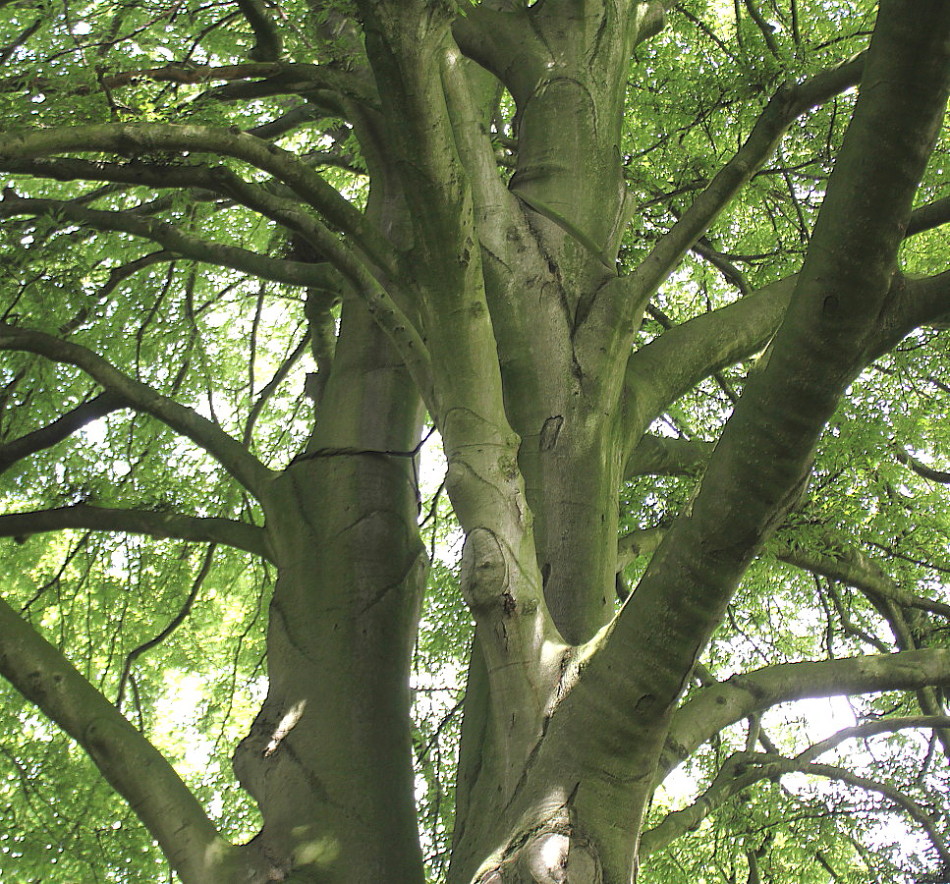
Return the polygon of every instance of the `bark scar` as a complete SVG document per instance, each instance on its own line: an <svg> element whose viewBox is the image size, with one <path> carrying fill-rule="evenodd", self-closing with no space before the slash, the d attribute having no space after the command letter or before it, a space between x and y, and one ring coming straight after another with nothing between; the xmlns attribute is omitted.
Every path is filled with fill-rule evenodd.
<svg viewBox="0 0 950 884"><path fill-rule="evenodd" d="M557 443L558 439L564 420L563 415L557 415L548 418L543 424L540 435L540 450L545 451L553 450Z"/></svg>

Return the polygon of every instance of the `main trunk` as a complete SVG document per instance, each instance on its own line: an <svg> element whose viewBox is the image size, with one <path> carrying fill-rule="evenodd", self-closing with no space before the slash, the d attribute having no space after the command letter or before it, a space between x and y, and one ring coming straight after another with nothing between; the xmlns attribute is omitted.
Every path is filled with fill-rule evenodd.
<svg viewBox="0 0 950 884"><path fill-rule="evenodd" d="M418 441L420 410L418 398L380 333L357 305L348 303L331 380L319 408L327 415L306 454L276 479L264 503L278 571L268 630L268 695L248 737L241 744L233 761L242 784L260 804L264 825L251 847L262 854L275 881L292 872L294 882L423 881L413 797L409 721L409 666L427 560L416 529L417 505L413 458L407 454ZM373 366L366 367L366 354L373 354Z"/></svg>

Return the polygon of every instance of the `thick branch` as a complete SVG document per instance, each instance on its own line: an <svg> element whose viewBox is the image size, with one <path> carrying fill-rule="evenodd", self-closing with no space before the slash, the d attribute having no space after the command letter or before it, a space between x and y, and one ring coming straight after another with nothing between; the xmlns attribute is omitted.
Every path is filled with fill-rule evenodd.
<svg viewBox="0 0 950 884"><path fill-rule="evenodd" d="M215 424L192 410L159 393L147 385L124 374L93 352L71 341L64 341L42 332L25 329L0 323L0 350L15 350L35 353L53 361L73 365L85 372L104 388L125 400L129 407L151 415L192 440L219 461L224 468L255 496L260 495L263 484L272 476L272 472L262 464L244 447Z"/></svg>
<svg viewBox="0 0 950 884"><path fill-rule="evenodd" d="M275 217L307 239L346 278L378 324L389 336L416 382L428 406L432 406L431 375L428 350L414 325L351 248L323 225L287 200L272 196L223 169L218 177L228 189L240 193L247 202ZM209 242L182 232L172 224L132 214L89 209L62 201L23 199L7 190L0 199L0 217L23 213L36 214L48 213L99 229L121 231L150 239L188 258L234 268L265 279L312 288L327 289L327 269L324 264L273 259L244 249ZM336 291L335 281L329 285Z"/></svg>
<svg viewBox="0 0 950 884"><path fill-rule="evenodd" d="M321 214L333 226L345 233L368 255L390 255L389 246L358 210L317 173L292 153L246 133L203 126L142 123L138 124L109 124L38 130L0 136L0 168L7 168L5 163L68 152L113 153L134 158L159 152L192 152L234 157L271 174Z"/></svg>
<svg viewBox="0 0 950 884"><path fill-rule="evenodd" d="M652 555L658 547L667 530L663 526L633 530L618 539L618 572L639 557Z"/></svg>
<svg viewBox="0 0 950 884"><path fill-rule="evenodd" d="M924 326L947 328L950 323L950 270L933 276L916 278L901 276L895 278L894 295L888 307L882 314L877 333L869 342L869 350L875 358L890 350L914 329Z"/></svg>
<svg viewBox="0 0 950 884"><path fill-rule="evenodd" d="M184 882L216 881L217 868L231 850L167 760L121 715L117 709L72 666L61 653L18 616L7 603L0 598L0 673L83 747L105 778L127 801L157 841Z"/></svg>
<svg viewBox="0 0 950 884"><path fill-rule="evenodd" d="M692 319L667 331L630 356L626 370L627 438L636 441L644 426L673 402L711 374L761 350L772 337L784 317L797 280L795 275L769 285L727 306Z"/></svg>
<svg viewBox="0 0 950 884"><path fill-rule="evenodd" d="M0 446L0 472L4 471L19 460L54 446L93 421L126 406L122 398L114 393L106 392L68 412L50 424Z"/></svg>
<svg viewBox="0 0 950 884"><path fill-rule="evenodd" d="M375 105L375 97L364 80L353 74L330 66L298 63L264 62L233 65L205 65L192 62L185 64L173 62L161 67L120 71L103 75L98 81L101 88L109 91L136 84L144 79L177 84L199 85L221 80L229 84L204 93L202 97L226 100L241 97L243 91L254 97L286 94L331 93L351 98L368 106ZM28 77L21 74L0 79L0 88L8 92L27 88L53 94L85 95L97 88L91 85L73 85L70 81L45 77Z"/></svg>
<svg viewBox="0 0 950 884"><path fill-rule="evenodd" d="M324 283L325 275L319 265L271 258L242 248L211 242L183 232L173 224L124 212L117 212L89 209L67 202L55 200L21 198L7 189L0 199L0 217L49 214L67 221L100 230L122 232L158 243L166 249L186 258L236 270L271 281L298 286L320 287Z"/></svg>
<svg viewBox="0 0 950 884"><path fill-rule="evenodd" d="M675 712L665 748L658 765L657 780L662 781L670 771L723 728L777 705L796 700L892 690L914 690L933 685L950 686L950 649L926 649L829 661L778 664L702 688Z"/></svg>
<svg viewBox="0 0 950 884"><path fill-rule="evenodd" d="M915 458L906 451L897 451L895 454L896 459L907 466L918 475L925 479L942 484L950 484L950 472L937 470L928 466Z"/></svg>
<svg viewBox="0 0 950 884"><path fill-rule="evenodd" d="M691 806L671 813L657 826L642 835L641 854L646 855L664 847L677 837L697 827L700 822L731 798L750 786L765 779L774 779L788 773L798 772L835 779L865 791L876 792L895 804L909 816L926 832L944 865L950 868L950 850L931 817L921 805L894 786L856 774L834 765L807 762L801 758L789 759L779 755L739 752L730 756L706 791ZM912 724L903 726L918 727L922 725ZM941 717L934 721L946 721Z"/></svg>
<svg viewBox="0 0 950 884"><path fill-rule="evenodd" d="M173 165L165 166L142 162L108 163L70 158L39 158L8 162L8 171L61 180L96 180L164 188L179 188L195 190L205 199L212 193L233 200L299 233L311 242L328 261L336 259L344 266L352 261L345 243L304 208L300 201L275 194L273 189L250 183L225 166ZM308 272L292 266L294 262L272 260L238 249L231 255L231 260L257 261L253 266L269 268L275 281L287 281L278 275L293 279L292 275ZM368 256L384 273L391 274L395 265L395 254L387 247L385 252L378 252ZM159 226L155 235L141 232L144 219L137 230L125 231L156 239L158 235L172 235ZM203 243L207 248L231 249L196 238L190 248L199 250ZM15 212L16 199L26 202L9 191L3 195ZM78 217L77 222L100 226L92 213L87 222ZM53 204L63 206L65 210L76 207L70 202Z"/></svg>
<svg viewBox="0 0 950 884"><path fill-rule="evenodd" d="M950 604L914 595L904 591L870 558L857 550L849 549L830 538L826 540L826 551L820 553L802 549L790 544L776 545L775 556L780 560L813 573L837 580L860 590L882 604L890 602L906 608L916 608L950 619Z"/></svg>
<svg viewBox="0 0 950 884"><path fill-rule="evenodd" d="M269 12L261 0L236 0L238 6L254 32L255 44L248 53L249 57L257 61L266 62L276 61L280 57L283 43L280 31Z"/></svg>
<svg viewBox="0 0 950 884"><path fill-rule="evenodd" d="M807 478L814 446L852 378L874 355L881 317L888 307L898 254L913 199L944 116L950 79L950 6L936 0L894 0L881 7L855 112L845 138L785 320L775 337L767 366L752 375L721 437L691 507L677 519L621 613L608 642L585 673L599 705L623 710L640 707L637 716L618 711L617 730L649 728L675 703L696 660L720 620L740 578L759 547L795 503Z"/></svg>
<svg viewBox="0 0 950 884"><path fill-rule="evenodd" d="M714 443L703 440L691 440L653 435L643 435L628 457L624 478L628 479L643 475L679 475L698 474L706 465L714 447Z"/></svg>
<svg viewBox="0 0 950 884"><path fill-rule="evenodd" d="M790 276L762 288L725 307L697 317L668 330L632 355L627 363L626 385L628 439L636 440L644 426L671 403L715 372L753 355L767 343L782 321L798 276ZM946 325L950 320L950 277L949 271L932 277L912 278L896 275L889 292L890 307L881 318L880 328L873 351L875 355L892 347L915 328L929 324ZM907 235L917 220L932 217L928 205L911 213ZM627 469L637 469L632 462Z"/></svg>
<svg viewBox="0 0 950 884"><path fill-rule="evenodd" d="M174 513L100 507L86 504L79 504L55 509L0 515L0 536L23 538L33 534L68 529L81 529L149 535L156 538L171 538L197 542L222 544L246 551L270 560L273 556L263 528L223 518L197 517Z"/></svg>
<svg viewBox="0 0 950 884"><path fill-rule="evenodd" d="M946 197L919 207L914 211L908 224L906 235L911 236L934 228L950 222L950 197Z"/></svg>

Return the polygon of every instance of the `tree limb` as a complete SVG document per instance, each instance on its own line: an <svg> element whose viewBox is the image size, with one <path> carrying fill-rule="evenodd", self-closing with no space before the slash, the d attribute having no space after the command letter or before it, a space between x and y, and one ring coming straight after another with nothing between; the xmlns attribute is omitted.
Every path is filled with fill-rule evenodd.
<svg viewBox="0 0 950 884"><path fill-rule="evenodd" d="M66 658L0 599L0 673L21 693L82 746L104 777L127 801L163 849L172 866L186 882L216 880L217 868L234 848L224 840L167 760L122 716L120 712L69 663Z"/></svg>
<svg viewBox="0 0 950 884"><path fill-rule="evenodd" d="M948 196L917 208L913 213L907 227L906 235L910 236L950 223L950 196Z"/></svg>
<svg viewBox="0 0 950 884"><path fill-rule="evenodd" d="M246 551L272 561L273 555L264 528L224 518L195 517L177 513L102 507L86 504L78 504L60 508L0 515L0 536L23 538L33 534L68 529L82 529L147 535L156 538L171 538L197 542L221 544Z"/></svg>
<svg viewBox="0 0 950 884"><path fill-rule="evenodd" d="M900 450L895 453L896 459L900 462L911 468L915 473L925 479L942 484L950 484L950 472L937 470L924 464L905 451Z"/></svg>
<svg viewBox="0 0 950 884"><path fill-rule="evenodd" d="M627 438L635 442L640 439L645 426L673 402L710 374L756 353L768 343L783 319L796 284L797 276L790 276L769 285L727 306L692 319L667 331L632 354L628 360L625 383Z"/></svg>
<svg viewBox="0 0 950 884"><path fill-rule="evenodd" d="M274 474L244 447L216 424L138 381L124 374L92 351L73 342L61 340L45 333L0 323L0 349L31 352L57 362L71 364L85 372L107 390L124 399L131 408L151 415L190 439L210 454L236 479L256 497L261 493L263 485Z"/></svg>
<svg viewBox="0 0 950 884"><path fill-rule="evenodd" d="M939 0L894 0L881 6L858 98L789 307L765 367L751 377L722 434L692 504L676 520L620 614L605 646L596 654L573 693L603 709L617 709L604 726L632 744L646 737L673 708L696 660L720 620L739 580L759 547L796 502L808 477L814 446L851 380L874 356L881 315L888 310L901 242L914 198L945 114L950 78L950 7Z"/></svg>
<svg viewBox="0 0 950 884"><path fill-rule="evenodd" d="M7 162L52 155L66 151L115 153L133 158L158 152L194 152L233 157L271 174L322 215L329 223L349 236L368 255L390 255L390 248L381 235L367 222L362 213L317 173L294 154L247 133L204 126L155 123L125 124L120 123L59 128L0 135L0 167L5 169Z"/></svg>
<svg viewBox="0 0 950 884"><path fill-rule="evenodd" d="M931 685L950 686L950 649L925 649L818 662L785 663L767 667L700 689L674 713L666 744L657 769L657 782L662 781L669 772L722 729L752 715L780 704L802 699L893 690L916 690Z"/></svg>
<svg viewBox="0 0 950 884"><path fill-rule="evenodd" d="M667 530L663 526L648 528L631 531L619 538L618 543L618 572L639 557L651 555L658 547Z"/></svg>
<svg viewBox="0 0 950 884"><path fill-rule="evenodd" d="M322 223L305 209L298 200L274 193L273 189L249 182L223 165L211 166L165 166L142 162L118 163L93 162L85 160L41 157L7 163L8 171L61 180L96 180L164 188L180 188L208 192L200 195L206 200L211 193L227 197L271 219L306 238L320 251L321 258L331 262L346 248L345 244ZM384 252L369 253L367 257L386 274L394 273L396 255L387 245ZM286 266L292 262L256 257L262 266L271 267L271 273L288 275L294 271ZM9 199L13 212L16 200L25 201L7 189L3 199ZM196 243L206 243L208 248L232 249L196 238ZM232 261L244 258L250 262L244 250L238 250ZM58 205L80 209L71 200ZM90 226L98 226L95 215L89 215ZM150 238L156 239L163 232L160 227ZM142 230L148 222L142 219L138 229ZM76 221L83 223L81 215Z"/></svg>
<svg viewBox="0 0 950 884"><path fill-rule="evenodd" d="M904 591L870 558L857 550L847 548L832 538L824 538L825 552L808 551L789 543L776 544L775 555L779 560L816 574L840 581L856 588L882 602L891 602L903 607L924 610L942 617L950 618L950 604L914 595Z"/></svg>
<svg viewBox="0 0 950 884"><path fill-rule="evenodd" d="M858 83L864 68L865 55L862 54L838 66L823 72L800 84L783 86L767 104L742 147L719 172L651 251L630 277L631 297L638 303L645 303L679 264L682 257L706 231L737 192L755 173L772 153L787 128L800 115Z"/></svg>
<svg viewBox="0 0 950 884"><path fill-rule="evenodd" d="M755 783L765 779L774 779L788 773L798 772L836 779L855 787L880 794L904 811L926 832L945 867L950 867L950 850L931 817L920 804L893 786L853 773L835 765L808 762L799 757L791 759L769 753L737 752L728 758L706 791L690 806L668 814L660 824L642 835L641 852L646 855L664 847L677 837L694 828L704 819L731 798ZM940 726L919 724L916 718L912 724L905 724L899 718L897 727ZM934 721L946 722L945 716Z"/></svg>
<svg viewBox="0 0 950 884"><path fill-rule="evenodd" d="M124 399L112 392L106 392L66 413L50 424L4 444L0 445L0 473L7 469L17 461L58 444L93 421L126 406Z"/></svg>
<svg viewBox="0 0 950 884"><path fill-rule="evenodd" d="M244 249L213 243L183 233L175 225L127 212L123 213L89 209L63 201L24 199L7 190L0 199L0 216L28 213L53 213L78 223L106 230L117 230L150 239L189 258L233 268L266 279L313 288L327 288L326 268L323 264L272 259ZM248 198L280 215L283 222L303 235L345 277L378 324L390 337L429 406L433 404L431 389L432 379L429 351L415 326L344 240L339 239L320 223L281 199L265 194L262 189L247 184ZM221 178L229 181L229 186L239 187L236 177L224 169ZM331 285L334 291L337 287L335 281Z"/></svg>
<svg viewBox="0 0 950 884"><path fill-rule="evenodd" d="M624 478L628 479L643 475L682 475L699 473L705 466L716 443L697 439L684 439L648 434L643 436L628 456Z"/></svg>
<svg viewBox="0 0 950 884"><path fill-rule="evenodd" d="M251 59L262 62L270 62L277 61L281 55L283 43L280 31L271 15L261 0L236 0L237 4L254 33L256 43L247 54Z"/></svg>
<svg viewBox="0 0 950 884"><path fill-rule="evenodd" d="M183 232L175 225L149 217L142 217L129 212L116 212L85 208L66 201L22 198L7 189L0 198L0 217L49 214L83 226L105 231L118 231L159 243L163 248L186 258L240 271L256 277L290 285L319 287L325 279L324 271L315 264L270 258L247 249L211 242Z"/></svg>
<svg viewBox="0 0 950 884"><path fill-rule="evenodd" d="M775 332L784 317L797 277L789 276L768 285L723 308L698 316L668 330L633 354L628 361L625 388L628 439L639 439L644 427L671 403L715 372L755 353L763 347ZM949 271L932 277L914 278L895 275L889 294L890 306L882 318L880 335L872 352L879 354L889 349L917 327L930 324L946 325L950 320L950 275ZM911 212L907 236L918 218L922 224L931 214L928 205Z"/></svg>

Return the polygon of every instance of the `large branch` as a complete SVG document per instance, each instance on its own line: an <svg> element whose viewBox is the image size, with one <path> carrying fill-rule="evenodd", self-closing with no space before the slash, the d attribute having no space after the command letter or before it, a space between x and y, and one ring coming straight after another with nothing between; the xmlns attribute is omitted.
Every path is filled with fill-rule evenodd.
<svg viewBox="0 0 950 884"><path fill-rule="evenodd" d="M126 70L103 74L97 81L99 88L110 91L133 85L145 80L183 85L202 85L218 81L230 84L204 92L201 98L218 98L226 100L243 97L263 97L287 94L330 94L355 100L371 108L376 104L375 97L365 79L352 72L326 65L283 62L263 62L232 65L213 65L172 62L161 67ZM20 73L0 79L0 88L7 92L28 89L49 94L86 95L97 88L90 84L75 84L67 78L35 77Z"/></svg>
<svg viewBox="0 0 950 884"><path fill-rule="evenodd" d="M777 705L803 699L895 690L916 690L931 685L950 686L950 649L926 649L827 661L778 664L701 688L674 713L666 744L657 769L657 781L662 781L669 772L715 735L728 726Z"/></svg>
<svg viewBox="0 0 950 884"><path fill-rule="evenodd" d="M242 201L275 218L302 236L345 277L378 324L389 336L413 377L427 405L432 406L430 353L415 325L348 244L292 202L269 194L263 189L247 183L226 169L218 168L209 173L224 191L240 194ZM22 198L7 189L0 198L0 217L24 214L48 214L97 229L120 231L152 240L187 258L232 268L269 280L323 290L329 285L336 291L336 280L328 284L325 264L275 259L241 248L210 242L183 232L172 224L130 213L89 209L71 202ZM201 177L184 173L186 180L197 180Z"/></svg>
<svg viewBox="0 0 950 884"><path fill-rule="evenodd" d="M945 197L919 207L914 212L908 224L907 235L911 236L950 223L950 197Z"/></svg>
<svg viewBox="0 0 950 884"><path fill-rule="evenodd" d="M126 406L122 398L114 393L106 392L78 406L43 428L35 430L9 442L0 444L0 473L21 459L54 446L93 421Z"/></svg>
<svg viewBox="0 0 950 884"><path fill-rule="evenodd" d="M451 12L422 0L359 0L357 5L364 22L367 51L384 105L391 155L401 171L414 235L411 278L426 328L439 331L427 341L432 353L434 405L430 410L442 436L448 465L446 487L466 537L461 566L462 591L476 621L478 649L487 663L492 696L506 698L493 706L498 734L497 752L521 753L535 741L549 686L541 687L537 663L554 643L556 631L543 600L542 586L517 458L520 440L511 431L505 410L496 339L488 307L468 169L461 163L442 75L459 99L458 61L449 30ZM509 708L521 709L515 725L509 723Z"/></svg>
<svg viewBox="0 0 950 884"><path fill-rule="evenodd" d="M768 343L783 320L798 277L790 276L769 285L727 306L694 318L665 332L630 356L627 365L625 383L627 439L635 445L644 427L673 402L711 374L758 352Z"/></svg>
<svg viewBox="0 0 950 884"><path fill-rule="evenodd" d="M151 415L190 439L218 460L225 469L255 496L259 495L264 484L273 474L244 447L214 423L141 382L125 375L97 354L71 341L64 341L45 333L0 323L0 349L31 352L57 362L73 365L86 373L107 390L121 397L131 408Z"/></svg>
<svg viewBox="0 0 950 884"><path fill-rule="evenodd" d="M41 157L8 162L5 167L12 172L65 181L81 179L149 186L162 189L177 188L195 191L198 197L217 195L233 200L271 219L308 239L326 260L346 265L352 261L346 244L310 213L299 200L274 192L276 188L250 183L224 165L209 166L201 165L164 165L145 162L109 163L71 158L53 158ZM392 274L396 260L395 251L377 242L378 250L367 257L384 273ZM282 266L293 262L274 261L259 266L273 266L276 274L293 274L307 271ZM239 250L237 254L245 260L251 260ZM17 198L8 190L11 200Z"/></svg>
<svg viewBox="0 0 950 884"><path fill-rule="evenodd" d="M278 60L281 54L283 43L281 33L269 10L261 0L237 0L237 4L255 34L255 44L248 53L249 58L263 62L270 62Z"/></svg>
<svg viewBox="0 0 950 884"><path fill-rule="evenodd" d="M941 0L884 0L868 53L863 83L790 305L764 368L753 374L722 435L691 506L678 517L610 632L594 641L602 644L568 700L607 716L600 723L612 753L616 742L634 746L661 731L699 656L722 617L740 579L761 544L796 501L808 474L814 446L851 380L872 357L880 335L879 322L888 307L897 258L915 194L944 116L950 79L950 6ZM577 711L578 728L585 715Z"/></svg>
<svg viewBox="0 0 950 884"><path fill-rule="evenodd" d="M644 475L697 475L704 469L714 447L714 443L703 440L674 438L648 434L641 438L628 457L624 478L628 479Z"/></svg>
<svg viewBox="0 0 950 884"><path fill-rule="evenodd" d="M236 130L218 129L206 126L141 123L137 124L109 124L58 128L0 135L0 168L7 169L6 163L69 152L116 154L133 158L163 152L179 153L184 152L234 157L268 173L285 184L299 197L323 216L327 222L347 235L366 255L390 255L389 245L365 218L363 214L317 173L292 153L256 137Z"/></svg>
<svg viewBox="0 0 950 884"><path fill-rule="evenodd" d="M876 344L878 353L888 350L913 329L928 325L945 329L950 323L950 270L933 276L903 279L899 295L890 311L883 318L881 333Z"/></svg>
<svg viewBox="0 0 950 884"><path fill-rule="evenodd" d="M907 466L916 474L929 481L944 484L950 484L950 472L935 469L923 463L915 458L907 451L898 451L894 454L897 460Z"/></svg>
<svg viewBox="0 0 950 884"><path fill-rule="evenodd" d="M79 529L140 534L158 538L171 538L197 542L222 544L246 551L267 559L273 559L265 530L257 526L222 518L197 517L174 513L102 507L85 504L79 504L60 508L0 515L0 536L23 538L32 534L68 529Z"/></svg>
<svg viewBox="0 0 950 884"><path fill-rule="evenodd" d="M14 612L4 600L0 599L0 674L83 747L108 782L124 797L157 841L182 880L194 882L215 880L215 865L233 848L218 833L198 802L167 761L144 736L127 721L118 710L75 669L62 654Z"/></svg>
<svg viewBox="0 0 950 884"><path fill-rule="evenodd" d="M644 427L674 401L715 372L755 354L771 339L784 317L797 277L790 276L768 285L727 306L693 318L667 331L631 355L628 361L625 384L627 440L635 445ZM889 294L891 305L882 318L874 354L888 350L914 329L927 324L946 325L950 320L950 271L932 277L914 278L895 275ZM938 214L933 207L947 208L936 202L919 208L911 213L906 234L919 231L921 225L932 222Z"/></svg>
<svg viewBox="0 0 950 884"><path fill-rule="evenodd" d="M91 209L60 200L22 198L7 189L0 198L0 219L21 215L51 215L73 223L97 230L122 232L158 243L165 249L186 258L236 270L264 279L295 286L320 287L325 286L325 274L320 266L311 263L271 258L246 249L217 243L183 232L174 224L126 212Z"/></svg>
<svg viewBox="0 0 950 884"><path fill-rule="evenodd" d="M629 292L634 301L642 303L649 299L678 265L685 254L706 232L724 208L770 156L787 129L797 117L858 83L864 67L865 57L864 53L834 68L825 71L800 84L782 87L765 107L745 143L661 239L629 278Z"/></svg>
<svg viewBox="0 0 950 884"><path fill-rule="evenodd" d="M810 762L801 756L791 759L779 755L748 752L737 752L728 758L708 788L692 805L669 814L657 826L642 834L641 853L647 855L668 845L672 840L696 828L706 817L749 786L766 779L776 779L786 774L795 772L835 779L859 789L880 794L901 809L925 831L945 867L950 867L950 849L930 814L921 804L894 786L854 773L836 765ZM908 723L897 719L891 730L907 727L937 727L945 725L948 720L944 716L927 719L913 719Z"/></svg>
<svg viewBox="0 0 950 884"><path fill-rule="evenodd" d="M904 608L916 608L950 619L950 604L917 596L903 590L871 559L858 550L848 548L832 538L824 538L824 549L819 552L803 549L791 543L776 544L775 555L780 560L813 573L839 581L856 588L879 603L890 602Z"/></svg>

